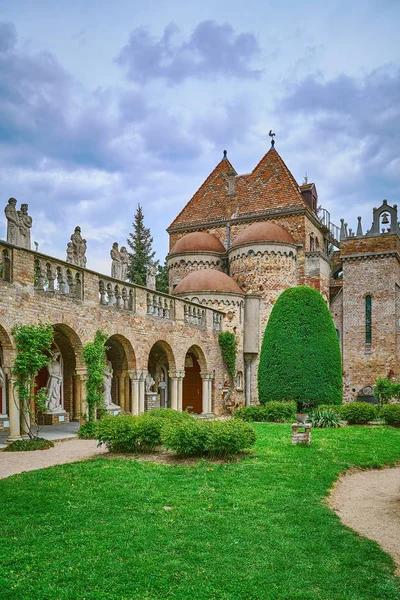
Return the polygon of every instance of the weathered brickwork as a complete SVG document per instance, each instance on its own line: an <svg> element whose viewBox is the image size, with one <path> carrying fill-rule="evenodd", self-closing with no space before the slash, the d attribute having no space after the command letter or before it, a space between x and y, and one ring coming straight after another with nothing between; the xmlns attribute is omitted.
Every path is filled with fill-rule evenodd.
<svg viewBox="0 0 400 600"><path fill-rule="evenodd" d="M4 369L7 373L10 387L10 375L15 356L15 348L11 330L16 323L25 324L43 322L52 323L55 331L55 342L61 352L64 363L64 407L70 418L78 418L83 406L76 406L78 400L84 406L84 381L86 370L82 355L82 346L93 340L97 329L101 328L110 336L106 346L109 346L108 357L113 365L114 375L112 395L114 402L123 399L125 411L132 411L132 393L129 381L135 379L136 373L147 374L150 353L155 344L162 343L165 347L168 361L167 365L172 377L183 378L185 373L185 357L192 347L202 358L203 371L213 375L215 390L223 387L225 374L218 343L218 333L215 329L215 310L204 307L202 320L193 325L186 320L188 302L160 294L149 293L145 288L135 286L135 304L134 311L100 304L99 281L103 276L88 270L84 270L83 285L83 300L75 299L64 293L34 289L34 260L39 257L46 261L48 257L3 243L0 248L8 248L12 255L12 283L0 279L0 338ZM162 318L154 312L150 314L149 298L154 297L169 301L173 307L169 318ZM212 401L212 410L221 411L222 400L216 396ZM80 378L80 386L75 383L75 378ZM64 263L65 270L70 265ZM10 402L6 408L10 411Z"/></svg>
<svg viewBox="0 0 400 600"><path fill-rule="evenodd" d="M368 385L373 386L377 377L382 376L400 377L399 350L399 339L400 335L399 324L400 308L398 292L400 284L400 238L390 233L375 236L344 240L341 244L340 254L343 266L342 293L336 295L331 307L332 312L337 328L341 331L344 373L344 396L346 401L355 399L363 388ZM371 344L367 343L366 332L366 296L371 296Z"/></svg>

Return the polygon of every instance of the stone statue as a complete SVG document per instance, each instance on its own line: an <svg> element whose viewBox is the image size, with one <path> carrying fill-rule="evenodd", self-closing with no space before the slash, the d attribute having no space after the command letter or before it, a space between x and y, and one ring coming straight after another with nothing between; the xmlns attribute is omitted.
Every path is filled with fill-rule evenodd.
<svg viewBox="0 0 400 600"><path fill-rule="evenodd" d="M19 221L19 245L27 249L31 249L31 237L30 230L32 226L32 217L28 215L28 204L21 204L21 209L18 213Z"/></svg>
<svg viewBox="0 0 400 600"><path fill-rule="evenodd" d="M74 264L74 250L72 242L68 242L67 247L67 255L66 262L73 264Z"/></svg>
<svg viewBox="0 0 400 600"><path fill-rule="evenodd" d="M3 369L0 365L0 388L5 388L5 383L6 379L5 378L5 374Z"/></svg>
<svg viewBox="0 0 400 600"><path fill-rule="evenodd" d="M7 221L7 242L14 245L19 245L19 217L16 208L17 200L14 198L10 198L7 205L4 210Z"/></svg>
<svg viewBox="0 0 400 600"><path fill-rule="evenodd" d="M125 246L122 246L120 250L121 264L121 274L120 279L124 281L127 279L128 268L129 264L129 255Z"/></svg>
<svg viewBox="0 0 400 600"><path fill-rule="evenodd" d="M150 264L147 270L147 272L146 287L150 289L155 290L156 288L156 267L154 263Z"/></svg>
<svg viewBox="0 0 400 600"><path fill-rule="evenodd" d="M82 239L80 226L77 226L71 236L71 242L68 243L67 248L67 257L66 261L77 266L84 268L86 267L86 261L87 263L86 255L87 243L85 239Z"/></svg>
<svg viewBox="0 0 400 600"><path fill-rule="evenodd" d="M149 372L146 376L145 383L145 390L146 394L153 393L153 390L151 389L155 383L155 381L150 373Z"/></svg>
<svg viewBox="0 0 400 600"><path fill-rule="evenodd" d="M121 275L122 271L122 259L120 251L118 249L118 243L114 241L110 254L112 260L111 271L111 277L118 279L122 279Z"/></svg>
<svg viewBox="0 0 400 600"><path fill-rule="evenodd" d="M104 371L103 390L103 398L106 410L119 409L120 407L112 402L112 388L113 370L111 362L107 359L106 364Z"/></svg>
<svg viewBox="0 0 400 600"><path fill-rule="evenodd" d="M61 387L63 380L61 365L58 359L60 356L60 352L54 352L51 362L47 367L49 375L47 386L48 393L47 408L48 412L57 412L62 409L61 402Z"/></svg>

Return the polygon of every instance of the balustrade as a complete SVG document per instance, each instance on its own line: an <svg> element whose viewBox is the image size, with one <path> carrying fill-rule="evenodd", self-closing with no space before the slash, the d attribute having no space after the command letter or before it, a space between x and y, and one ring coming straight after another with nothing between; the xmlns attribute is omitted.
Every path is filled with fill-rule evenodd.
<svg viewBox="0 0 400 600"><path fill-rule="evenodd" d="M186 324L199 326L200 327L204 327L205 323L205 309L201 307L194 306L190 304L185 303L184 308L184 321Z"/></svg>
<svg viewBox="0 0 400 600"><path fill-rule="evenodd" d="M222 314L217 312L214 312L213 315L213 329L216 331L221 331L222 325Z"/></svg>
<svg viewBox="0 0 400 600"><path fill-rule="evenodd" d="M101 305L113 307L118 310L135 311L135 292L134 287L124 283L116 284L103 278L99 279L99 299Z"/></svg>
<svg viewBox="0 0 400 600"><path fill-rule="evenodd" d="M156 317L164 319L174 319L174 300L170 298L154 293L147 293L147 314Z"/></svg>
<svg viewBox="0 0 400 600"><path fill-rule="evenodd" d="M83 273L80 269L57 262L39 258L35 258L34 263L34 288L39 291L72 297L79 300L83 300Z"/></svg>

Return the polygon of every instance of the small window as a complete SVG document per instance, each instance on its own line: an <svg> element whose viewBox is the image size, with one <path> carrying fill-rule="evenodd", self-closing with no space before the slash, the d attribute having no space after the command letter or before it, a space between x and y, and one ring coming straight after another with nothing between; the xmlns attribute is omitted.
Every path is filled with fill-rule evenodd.
<svg viewBox="0 0 400 600"><path fill-rule="evenodd" d="M370 295L367 295L365 299L365 343L370 346L372 342L372 300Z"/></svg>
<svg viewBox="0 0 400 600"><path fill-rule="evenodd" d="M242 390L243 388L243 373L240 371L237 372L236 381L236 389L238 390Z"/></svg>

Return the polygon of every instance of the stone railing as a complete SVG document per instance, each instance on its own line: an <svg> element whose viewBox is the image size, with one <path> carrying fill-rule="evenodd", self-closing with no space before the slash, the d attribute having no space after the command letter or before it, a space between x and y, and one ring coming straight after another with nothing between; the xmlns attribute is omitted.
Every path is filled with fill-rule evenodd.
<svg viewBox="0 0 400 600"><path fill-rule="evenodd" d="M214 312L213 315L213 329L216 331L221 331L222 329L222 317L223 315L219 312Z"/></svg>
<svg viewBox="0 0 400 600"><path fill-rule="evenodd" d="M200 327L204 327L205 323L205 309L199 306L196 306L191 304L185 303L184 308L184 321L186 324L199 326Z"/></svg>
<svg viewBox="0 0 400 600"><path fill-rule="evenodd" d="M99 299L101 305L113 307L119 310L125 310L135 312L135 287L124 282L116 283L112 280L102 277L99 280Z"/></svg>
<svg viewBox="0 0 400 600"><path fill-rule="evenodd" d="M64 296L68 296L79 300L83 300L83 270L71 265L67 267L63 262L36 257L34 260L34 289Z"/></svg>
<svg viewBox="0 0 400 600"><path fill-rule="evenodd" d="M167 296L161 295L155 292L147 292L147 314L156 317L164 319L174 319L174 304L175 300Z"/></svg>

